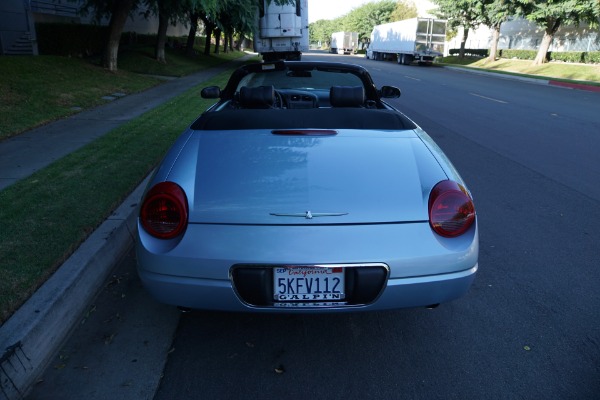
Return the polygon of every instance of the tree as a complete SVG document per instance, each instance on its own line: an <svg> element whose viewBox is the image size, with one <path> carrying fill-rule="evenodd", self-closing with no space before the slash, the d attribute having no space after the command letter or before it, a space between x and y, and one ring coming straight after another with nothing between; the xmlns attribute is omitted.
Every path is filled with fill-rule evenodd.
<svg viewBox="0 0 600 400"><path fill-rule="evenodd" d="M309 24L309 36L310 42L314 42L329 43L331 39L332 33L339 29L339 24L335 22L340 20L336 19L337 20L327 20L323 19Z"/></svg>
<svg viewBox="0 0 600 400"><path fill-rule="evenodd" d="M562 25L578 25L583 22L587 23L593 27L597 27L600 16L600 2L597 0L518 0L523 7L525 16L528 20L535 22L544 29L544 35L533 64L538 65L548 61L547 54L555 34Z"/></svg>
<svg viewBox="0 0 600 400"><path fill-rule="evenodd" d="M127 19L131 12L137 8L140 0L86 0L82 8L84 14L91 12L95 21L99 23L104 18L110 18L108 29L108 34L103 57L103 66L112 72L117 71L117 64L119 44L123 28Z"/></svg>
<svg viewBox="0 0 600 400"><path fill-rule="evenodd" d="M465 46L469 33L470 29L475 29L482 21L481 14L482 4L482 0L433 0L438 6L436 12L440 18L448 19L448 27L455 29L462 26L463 32L459 55L460 58L464 58L465 52Z"/></svg>
<svg viewBox="0 0 600 400"><path fill-rule="evenodd" d="M498 44L500 36L500 29L502 24L507 21L509 17L516 15L522 12L519 3L514 0L483 0L480 4L480 9L479 11L482 23L489 27L492 31L492 38L488 57L488 61L496 61L498 50Z"/></svg>
<svg viewBox="0 0 600 400"><path fill-rule="evenodd" d="M402 20L414 18L418 16L418 12L416 7L414 3L408 3L404 1L398 1L395 8L390 15L389 22L401 21Z"/></svg>
<svg viewBox="0 0 600 400"><path fill-rule="evenodd" d="M397 6L397 2L392 0L379 0L381 1L367 3L353 10L344 17L343 22L343 29L349 31L358 32L359 41L366 42L370 40L370 36L374 26L389 22L390 22L390 17L396 8Z"/></svg>
<svg viewBox="0 0 600 400"><path fill-rule="evenodd" d="M185 51L187 56L191 56L195 54L194 45L200 19L200 13L193 9L188 9L188 16L189 20L190 28L186 42L186 49Z"/></svg>
<svg viewBox="0 0 600 400"><path fill-rule="evenodd" d="M224 51L233 50L233 38L236 33L243 37L246 34L251 34L254 26L256 13L258 9L258 3L254 0L246 0L242 1L238 0L237 1L221 2L221 7L217 15L217 25L223 33L224 39Z"/></svg>
<svg viewBox="0 0 600 400"><path fill-rule="evenodd" d="M263 4L263 0L187 0L195 2L198 8L202 10L199 16L205 27L206 39L205 52L206 56L210 54L210 43L213 32L216 37L216 42L215 53L219 53L220 39L221 35L223 34L230 47L233 40L233 36L236 32L240 35L251 34L253 31L256 13L259 7ZM267 0L267 4L274 3L279 5L288 4L293 4L297 0Z"/></svg>
<svg viewBox="0 0 600 400"><path fill-rule="evenodd" d="M155 47L155 57L158 62L162 63L166 63L165 46L167 42L167 35L168 25L171 24L175 25L178 22L188 22L188 11L191 3L179 0L144 0L148 8L145 14L146 19L151 15L157 16L159 22Z"/></svg>
<svg viewBox="0 0 600 400"><path fill-rule="evenodd" d="M210 37L215 29L224 25L219 25L218 14L224 10L231 14L227 16L237 22L235 28L241 29L245 32L249 31L254 14L263 0L143 0L154 9L155 15L159 16L159 30L157 34L156 56L158 60L165 62L164 51L164 45L166 41L166 31L169 23L184 18L188 19L192 24L188 38L188 46L190 41L193 43L198 18L203 21L207 30L207 41L206 54L210 53ZM127 19L138 7L142 0L84 0L82 10L84 14L91 13L97 24L105 18L109 18L108 34L103 59L103 65L110 71L117 71L117 65L119 45L123 28ZM268 3L285 4L292 3L296 0L267 0ZM68 0L76 3L81 0Z"/></svg>

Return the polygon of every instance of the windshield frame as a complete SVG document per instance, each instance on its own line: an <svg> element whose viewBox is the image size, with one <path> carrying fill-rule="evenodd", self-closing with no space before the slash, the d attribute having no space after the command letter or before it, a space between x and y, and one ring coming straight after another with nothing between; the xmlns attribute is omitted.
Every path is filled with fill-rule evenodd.
<svg viewBox="0 0 600 400"><path fill-rule="evenodd" d="M283 74L291 80L296 79L313 79L306 74L318 74L319 77L328 73L345 74L353 75L351 79L345 80L348 83L330 81L328 85L322 85L314 90L328 90L332 86L357 86L362 85L365 90L365 96L367 100L373 100L380 103L380 96L370 75L364 67L353 64L321 62L287 61L278 61L273 63L261 63L249 64L241 67L234 71L220 97L223 100L233 99L239 88L249 82L251 82L261 74L268 74L272 73ZM260 86L258 80L250 86ZM299 85L294 85L293 89L300 89ZM285 89L285 87L276 87L276 89ZM303 89L311 89L309 86Z"/></svg>

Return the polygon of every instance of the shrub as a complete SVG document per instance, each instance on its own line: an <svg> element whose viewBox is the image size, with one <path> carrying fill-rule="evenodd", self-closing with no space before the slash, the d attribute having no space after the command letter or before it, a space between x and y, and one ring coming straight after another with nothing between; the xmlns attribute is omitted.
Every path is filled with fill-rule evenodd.
<svg viewBox="0 0 600 400"><path fill-rule="evenodd" d="M513 58L527 60L534 60L537 54L537 50L528 50L508 49L503 49L499 51L502 58L513 59Z"/></svg>
<svg viewBox="0 0 600 400"><path fill-rule="evenodd" d="M468 56L475 56L486 57L490 54L488 49L465 49L465 53L464 54ZM449 51L449 55L454 56L458 56L460 53L460 49L450 49Z"/></svg>
<svg viewBox="0 0 600 400"><path fill-rule="evenodd" d="M549 52L549 59L555 61L571 62L578 63L585 62L584 58L585 52Z"/></svg>
<svg viewBox="0 0 600 400"><path fill-rule="evenodd" d="M102 53L104 44L104 40L107 36L107 27L104 26L92 25L59 23L37 23L35 28L37 36L38 47L40 54L47 55L74 56L78 57L89 56Z"/></svg>
<svg viewBox="0 0 600 400"><path fill-rule="evenodd" d="M597 51L593 52L586 52L584 58L586 63L600 63L600 51Z"/></svg>

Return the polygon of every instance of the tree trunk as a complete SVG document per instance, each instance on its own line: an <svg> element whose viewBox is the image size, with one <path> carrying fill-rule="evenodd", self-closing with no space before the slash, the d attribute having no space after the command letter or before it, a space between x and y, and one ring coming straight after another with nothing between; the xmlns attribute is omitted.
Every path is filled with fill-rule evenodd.
<svg viewBox="0 0 600 400"><path fill-rule="evenodd" d="M129 13L135 1L136 0L123 0L115 2L113 8L108 30L108 40L105 49L103 62L103 66L113 73L117 71L119 44L123 28Z"/></svg>
<svg viewBox="0 0 600 400"><path fill-rule="evenodd" d="M196 13L190 13L190 28L186 44L186 55L191 56L195 54L194 49L195 40L198 26L199 15Z"/></svg>
<svg viewBox="0 0 600 400"><path fill-rule="evenodd" d="M469 33L469 28L467 27L463 27L463 33L462 37L461 42L459 53L459 58L464 58L465 54L465 46Z"/></svg>
<svg viewBox="0 0 600 400"><path fill-rule="evenodd" d="M155 57L157 61L166 65L165 46L167 40L168 18L168 14L159 9L159 23L157 35L157 40L155 50Z"/></svg>
<svg viewBox="0 0 600 400"><path fill-rule="evenodd" d="M222 32L223 42L223 53L227 53L228 51L229 41L229 37L227 32Z"/></svg>
<svg viewBox="0 0 600 400"><path fill-rule="evenodd" d="M222 31L218 28L214 30L215 42L215 48L214 52L215 54L219 54L220 52L220 44Z"/></svg>
<svg viewBox="0 0 600 400"><path fill-rule="evenodd" d="M488 61L491 62L495 61L497 57L498 50L498 46L500 35L500 30L501 24L496 25L492 26L492 35L491 46L490 51L488 57Z"/></svg>
<svg viewBox="0 0 600 400"><path fill-rule="evenodd" d="M237 51L243 51L243 47L242 47L245 40L245 35L242 33L241 32L237 43L235 48L236 48Z"/></svg>
<svg viewBox="0 0 600 400"><path fill-rule="evenodd" d="M544 36L540 45L540 47L533 63L533 65L540 65L549 61L547 55L551 44L553 40L554 35L560 26L562 20L558 19L554 20L549 18L545 31Z"/></svg>
<svg viewBox="0 0 600 400"><path fill-rule="evenodd" d="M206 34L205 43L204 54L208 56L210 55L211 44L211 40L213 31L213 28L208 26L206 26Z"/></svg>
<svg viewBox="0 0 600 400"><path fill-rule="evenodd" d="M205 32L206 36L205 41L204 55L208 56L210 55L211 43L211 38L214 31L215 26L203 13L199 16L203 23L205 28Z"/></svg>
<svg viewBox="0 0 600 400"><path fill-rule="evenodd" d="M234 51L233 44L233 32L231 32L227 34L228 50L228 52L232 52Z"/></svg>

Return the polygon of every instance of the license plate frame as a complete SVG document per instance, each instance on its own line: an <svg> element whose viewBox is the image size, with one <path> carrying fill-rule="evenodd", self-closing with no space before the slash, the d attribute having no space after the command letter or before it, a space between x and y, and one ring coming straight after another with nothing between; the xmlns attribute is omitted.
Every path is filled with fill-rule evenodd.
<svg viewBox="0 0 600 400"><path fill-rule="evenodd" d="M273 269L273 298L275 302L293 303L308 302L333 302L344 301L346 297L346 291L345 268L338 266L291 266L278 266Z"/></svg>

